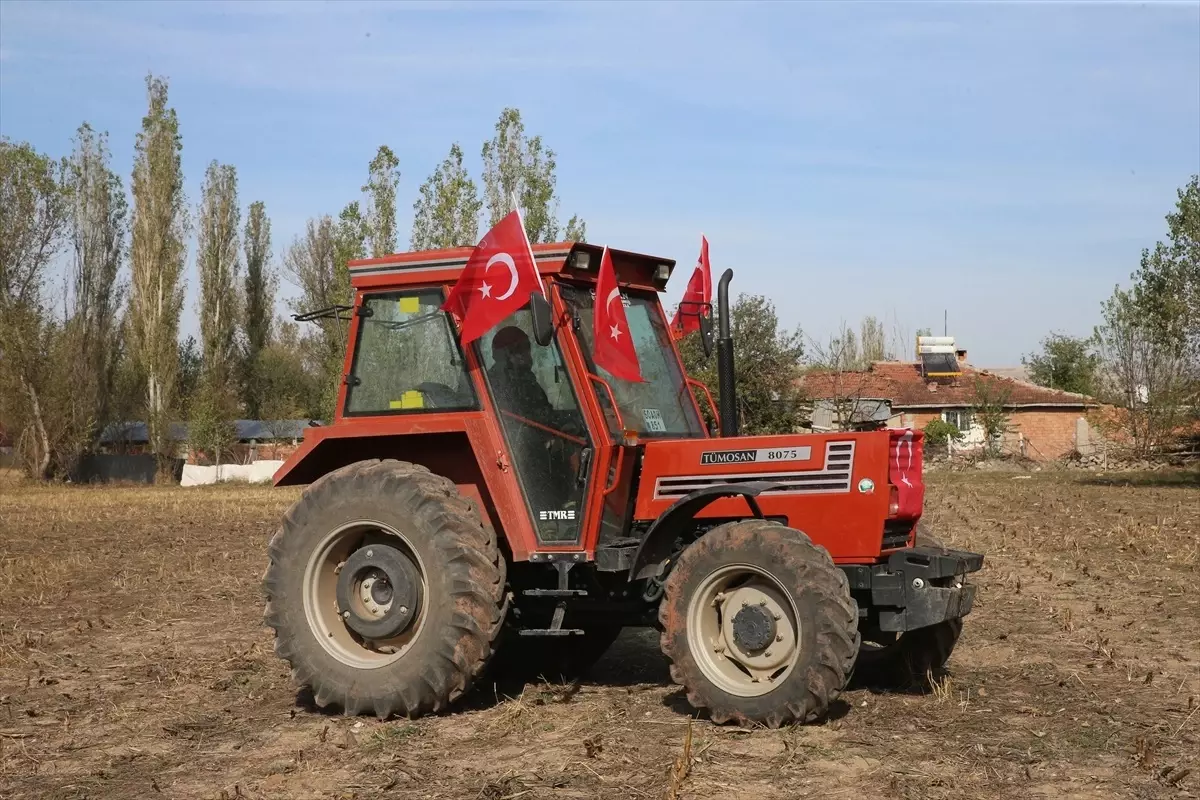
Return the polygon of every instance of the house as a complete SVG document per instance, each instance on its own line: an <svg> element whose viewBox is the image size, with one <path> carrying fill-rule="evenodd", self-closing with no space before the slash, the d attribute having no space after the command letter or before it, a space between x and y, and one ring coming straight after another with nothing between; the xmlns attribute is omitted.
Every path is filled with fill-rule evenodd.
<svg viewBox="0 0 1200 800"><path fill-rule="evenodd" d="M980 448L985 444L984 430L978 417L981 407L999 408L1007 418L1008 431L1000 444L1005 452L1018 453L1037 461L1058 460L1090 447L1094 439L1086 414L1099 403L1082 395L1046 388L967 365L965 350L956 351L955 366L946 358L932 372L924 360L916 362L874 362L865 370L833 372L816 370L801 378L802 387L813 403L813 430L829 430L878 426L924 428L931 420L940 419L955 425L964 435L956 449Z"/></svg>

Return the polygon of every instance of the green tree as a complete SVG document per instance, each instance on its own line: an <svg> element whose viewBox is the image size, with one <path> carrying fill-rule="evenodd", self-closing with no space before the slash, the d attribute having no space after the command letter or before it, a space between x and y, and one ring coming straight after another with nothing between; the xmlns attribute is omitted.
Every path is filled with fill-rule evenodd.
<svg viewBox="0 0 1200 800"><path fill-rule="evenodd" d="M740 432L747 435L796 432L804 421L803 395L798 383L804 351L802 331L798 328L790 331L780 326L774 304L764 296L741 294L730 309L731 332L734 342L737 401ZM719 399L715 351L711 357L704 356L699 334L693 333L678 342L688 375L708 385L718 403ZM707 410L707 401L700 400L701 408Z"/></svg>
<svg viewBox="0 0 1200 800"><path fill-rule="evenodd" d="M1094 339L1073 337L1059 333L1052 333L1043 339L1041 352L1030 354L1022 358L1022 363L1028 368L1031 380L1036 384L1050 388L1091 396L1095 396L1100 357L1094 350Z"/></svg>
<svg viewBox="0 0 1200 800"><path fill-rule="evenodd" d="M217 465L221 464L236 442L236 428L230 412L229 395L210 380L202 377L199 391L191 398L188 429L188 446L197 457L206 459Z"/></svg>
<svg viewBox="0 0 1200 800"><path fill-rule="evenodd" d="M963 433L954 424L938 418L933 418L924 427L926 445L935 446L944 446L951 441L960 441L963 437Z"/></svg>
<svg viewBox="0 0 1200 800"><path fill-rule="evenodd" d="M1012 388L1006 382L990 381L976 375L971 410L974 419L978 421L984 432L986 453L991 456L999 455L1002 449L1004 436L1010 429L1010 417L1007 409Z"/></svg>
<svg viewBox="0 0 1200 800"><path fill-rule="evenodd" d="M334 233L334 243L336 302L349 305L353 298L348 266L348 261L365 258L370 234L369 227L361 211L360 204L356 201L346 205L340 213Z"/></svg>
<svg viewBox="0 0 1200 800"><path fill-rule="evenodd" d="M177 362L178 366L176 382L177 389L180 397L192 397L197 393L201 385L203 370L203 361L199 344L194 336L190 335L178 344L177 353Z"/></svg>
<svg viewBox="0 0 1200 800"><path fill-rule="evenodd" d="M415 213L410 245L412 250L423 250L475 245L479 239L478 221L482 205L476 185L463 165L463 152L456 142L446 158L420 188L419 197L414 204Z"/></svg>
<svg viewBox="0 0 1200 800"><path fill-rule="evenodd" d="M149 75L146 80L148 108L135 144L136 155L132 181L134 204L132 223L131 288L128 323L129 345L146 383L146 414L152 450L159 455L168 454L168 422L174 405L178 352L178 327L184 292L183 272L185 260L188 218L181 165L182 142L175 110L168 105L168 82Z"/></svg>
<svg viewBox="0 0 1200 800"><path fill-rule="evenodd" d="M198 313L206 384L209 390L220 395L232 395L237 353L236 349L239 314L237 289L240 279L239 241L240 211L238 202L236 168L213 161L207 168L198 220L197 255L200 289Z"/></svg>
<svg viewBox="0 0 1200 800"><path fill-rule="evenodd" d="M270 421L321 417L324 388L319 381L319 376L307 366L306 342L299 335L297 323L281 321L277 326L279 334L259 355L259 371L264 385L263 418Z"/></svg>
<svg viewBox="0 0 1200 800"><path fill-rule="evenodd" d="M243 378L243 398L249 418L260 418L263 399L263 381L256 367L260 354L271 340L271 327L274 314L278 277L271 265L271 225L262 201L250 204L244 234L244 251L246 262L246 274L244 286L244 304L243 332L245 343Z"/></svg>
<svg viewBox="0 0 1200 800"><path fill-rule="evenodd" d="M859 361L862 368L869 367L872 363L887 360L886 336L883 325L878 319L872 316L868 316L863 318L860 324L859 347Z"/></svg>
<svg viewBox="0 0 1200 800"><path fill-rule="evenodd" d="M32 473L38 477L49 477L52 454L44 401L52 365L49 345L54 332L44 291L50 265L61 248L69 216L68 199L56 163L26 143L16 144L5 138L0 139L0 365L0 390L9 398L4 405L17 410L21 417L5 422L16 430L30 431L32 442L28 455Z"/></svg>
<svg viewBox="0 0 1200 800"><path fill-rule="evenodd" d="M527 137L519 109L505 108L496 124L494 137L482 146L484 199L489 215L489 226L494 225L513 209L511 198L515 196L521 211L527 235L532 243L556 241L562 228L557 218L559 202L556 193L556 168L555 153L544 145L540 136ZM576 216L569 224L569 234L583 236L585 223Z"/></svg>
<svg viewBox="0 0 1200 800"><path fill-rule="evenodd" d="M1184 349L1175 342L1163 342L1161 325L1146 311L1144 298L1136 285L1128 290L1117 288L1102 308L1102 322L1095 332L1104 369L1104 380L1101 393L1102 398L1122 408L1121 425L1135 454L1143 457L1151 455L1170 439L1184 412L1194 380Z"/></svg>
<svg viewBox="0 0 1200 800"><path fill-rule="evenodd" d="M1194 367L1200 360L1200 176L1194 175L1186 185L1178 191L1175 210L1166 216L1168 228L1166 242L1158 241L1153 249L1143 250L1139 271L1133 275L1132 293L1146 318L1154 339L1163 347L1176 347L1186 354Z"/></svg>
<svg viewBox="0 0 1200 800"><path fill-rule="evenodd" d="M586 222L577 215L573 215L566 224L563 237L566 241L577 242L586 242Z"/></svg>
<svg viewBox="0 0 1200 800"><path fill-rule="evenodd" d="M346 260L354 251L354 227L357 219L357 204L353 204L343 214L340 224L328 216L309 220L305 235L296 239L284 254L283 269L300 290L300 297L291 302L295 311L304 312L350 304L351 296ZM326 419L332 418L343 363L348 323L337 315L332 314L314 321L315 332L305 340L309 366L320 376L323 400L319 405L319 417Z"/></svg>
<svg viewBox="0 0 1200 800"><path fill-rule="evenodd" d="M398 159L389 147L381 145L369 165L368 183L361 187L366 196L366 211L360 223L369 241L371 255L376 258L395 253L397 248L396 195L400 176Z"/></svg>
<svg viewBox="0 0 1200 800"><path fill-rule="evenodd" d="M238 290L240 279L239 227L240 221L236 169L213 161L206 172L199 215L197 267L200 281L199 314L202 352L202 373L197 393L189 398L189 447L206 455L219 465L236 438L233 420L237 417L237 389L235 380L238 365L237 332L241 314L238 308Z"/></svg>
<svg viewBox="0 0 1200 800"><path fill-rule="evenodd" d="M107 133L98 134L85 122L77 131L71 156L63 162L63 172L71 197L68 226L74 255L70 273L69 318L64 335L70 340L67 351L73 386L67 411L71 419L71 440L79 447L70 460L92 445L95 437L111 421L117 360L121 351L119 315L128 286L118 281L126 250L128 206L120 178L112 169Z"/></svg>
<svg viewBox="0 0 1200 800"><path fill-rule="evenodd" d="M1143 250L1140 265L1127 289L1117 288L1102 308L1102 324L1095 330L1104 374L1103 395L1123 408L1122 423L1136 453L1143 456L1151 454L1173 437L1180 422L1200 408L1200 291L1200 178L1193 175L1187 185L1178 191L1175 210L1167 215L1167 241L1158 241L1153 249Z"/></svg>

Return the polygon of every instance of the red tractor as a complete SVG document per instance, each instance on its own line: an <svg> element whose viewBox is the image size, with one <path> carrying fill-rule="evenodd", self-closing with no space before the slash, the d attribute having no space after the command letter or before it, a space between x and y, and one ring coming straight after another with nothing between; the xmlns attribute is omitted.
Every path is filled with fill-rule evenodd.
<svg viewBox="0 0 1200 800"><path fill-rule="evenodd" d="M916 530L923 504L922 433L908 430L739 437L737 431L733 352L728 326L728 270L719 282L717 350L721 408L684 371L659 300L675 262L610 249L644 382L609 380L592 362L594 290L602 249L591 244L540 244L532 248L546 291L470 346L462 348L452 319L439 308L472 252L470 248L405 254L350 263L355 304L331 311L349 322L349 343L335 421L308 430L300 448L275 475L276 485L309 484L270 543L265 617L297 681L311 688L317 704L356 714L415 716L445 709L499 662L575 674L599 658L625 626L655 626L673 678L714 721L775 725L819 719L855 672L897 681L923 677L948 659L975 594L963 577L981 568L984 556L923 541ZM706 400L721 434L708 430L696 397Z"/></svg>

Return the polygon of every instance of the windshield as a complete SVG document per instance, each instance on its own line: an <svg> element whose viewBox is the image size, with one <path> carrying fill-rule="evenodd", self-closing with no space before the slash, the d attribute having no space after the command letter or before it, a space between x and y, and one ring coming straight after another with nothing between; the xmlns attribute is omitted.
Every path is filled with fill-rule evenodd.
<svg viewBox="0 0 1200 800"><path fill-rule="evenodd" d="M594 349L593 328L594 288L561 285L562 293L578 324L577 333L589 370L605 379L615 395L624 429L637 431L643 437L678 438L704 437L705 432L671 344L666 324L660 312L656 295L650 292L622 291L622 296L644 383L633 383L621 380L596 367L592 359ZM592 383L613 433L619 436L621 431L604 388L593 379Z"/></svg>

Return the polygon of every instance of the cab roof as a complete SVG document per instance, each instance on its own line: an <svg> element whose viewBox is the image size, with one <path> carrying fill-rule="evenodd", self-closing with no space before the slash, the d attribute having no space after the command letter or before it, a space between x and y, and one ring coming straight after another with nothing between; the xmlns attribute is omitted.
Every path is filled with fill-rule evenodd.
<svg viewBox="0 0 1200 800"><path fill-rule="evenodd" d="M454 248L400 253L377 258L348 261L352 285L358 289L454 282L475 248L471 247ZM533 244L534 255L541 275L563 274L574 279L594 281L597 277L603 246L589 243L573 242ZM668 278L675 265L675 260L609 248L619 282L643 286L661 291L665 287L666 279L656 279L658 266L665 266Z"/></svg>

